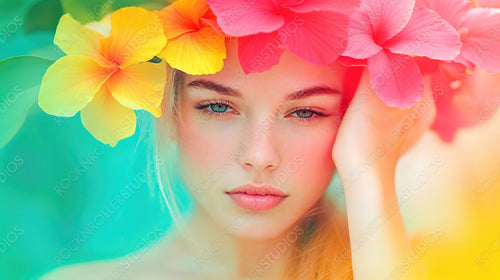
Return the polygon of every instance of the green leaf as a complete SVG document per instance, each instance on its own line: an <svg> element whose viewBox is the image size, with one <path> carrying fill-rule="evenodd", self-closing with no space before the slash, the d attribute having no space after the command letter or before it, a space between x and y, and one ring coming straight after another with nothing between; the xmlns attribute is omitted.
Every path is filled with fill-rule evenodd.
<svg viewBox="0 0 500 280"><path fill-rule="evenodd" d="M162 59L159 58L155 56L155 58L154 56L151 60L147 61L153 63L158 63L162 62Z"/></svg>
<svg viewBox="0 0 500 280"><path fill-rule="evenodd" d="M23 124L25 120L27 112L37 99L41 82L44 75L47 69L53 62L53 61L31 56L18 56L0 61L0 94L0 149L12 139Z"/></svg>
<svg viewBox="0 0 500 280"><path fill-rule="evenodd" d="M4 18L8 18L12 17L16 15L22 15L27 7L33 2L37 0L19 0L15 1L9 0L0 0L0 19Z"/></svg>
<svg viewBox="0 0 500 280"><path fill-rule="evenodd" d="M37 2L30 6L26 13L25 18L24 30L27 33L38 31L45 30L55 31L60 18L63 14L62 6L59 0L42 0Z"/></svg>
<svg viewBox="0 0 500 280"><path fill-rule="evenodd" d="M62 5L63 7L64 13L69 13L77 20L83 24L94 21L98 21L106 15L112 11L112 2L108 0L90 0L86 1L76 0L61 0Z"/></svg>
<svg viewBox="0 0 500 280"><path fill-rule="evenodd" d="M172 1L162 0L123 0L119 1L101 0L89 0L85 1L77 0L61 0L64 12L69 13L77 20L83 24L94 21L98 21L108 14L124 7L133 6L143 7L150 10L158 10L168 5Z"/></svg>

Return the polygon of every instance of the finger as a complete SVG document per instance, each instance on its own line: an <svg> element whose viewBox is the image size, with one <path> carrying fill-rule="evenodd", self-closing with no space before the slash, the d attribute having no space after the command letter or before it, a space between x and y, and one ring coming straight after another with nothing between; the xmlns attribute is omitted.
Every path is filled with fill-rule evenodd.
<svg viewBox="0 0 500 280"><path fill-rule="evenodd" d="M404 121L408 127L407 138L406 142L402 148L402 154L405 153L417 144L427 130L429 131L436 117L436 109L435 102L436 94L435 89L432 85L432 81L430 77L424 77L424 87L425 91L422 99L411 107L410 108L410 112Z"/></svg>
<svg viewBox="0 0 500 280"><path fill-rule="evenodd" d="M345 118L355 117L369 119L375 125L383 125L387 126L390 122L395 123L411 110L407 109L400 109L396 107L392 107L384 103L374 90L370 83L368 71L366 67L361 78L357 89L344 117Z"/></svg>

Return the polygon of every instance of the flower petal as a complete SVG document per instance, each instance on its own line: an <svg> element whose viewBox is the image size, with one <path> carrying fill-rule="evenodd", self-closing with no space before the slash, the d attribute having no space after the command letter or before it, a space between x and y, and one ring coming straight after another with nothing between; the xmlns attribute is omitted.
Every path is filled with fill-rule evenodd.
<svg viewBox="0 0 500 280"><path fill-rule="evenodd" d="M266 71L279 62L281 55L285 49L279 40L277 31L270 33L262 33L255 35L246 36L238 38L238 55L241 66L245 74Z"/></svg>
<svg viewBox="0 0 500 280"><path fill-rule="evenodd" d="M370 77L370 81L372 86L379 96L387 105L398 107L402 109L407 108L420 100L424 94L424 84L422 76L415 61L410 56L404 55L394 54L386 50L384 50L376 55L368 59L368 66Z"/></svg>
<svg viewBox="0 0 500 280"><path fill-rule="evenodd" d="M102 64L106 64L104 57L101 54L99 50L99 42L104 39L104 36L97 32L83 26L68 13L62 16L59 22L54 39L54 44L55 44L68 55L83 55L91 57Z"/></svg>
<svg viewBox="0 0 500 280"><path fill-rule="evenodd" d="M121 69L112 75L107 82L108 88L115 99L124 106L136 110L143 109L158 117L161 115L161 103L163 96L164 89L166 81L166 65L163 61L160 63L153 63L147 62L131 66L125 69Z"/></svg>
<svg viewBox="0 0 500 280"><path fill-rule="evenodd" d="M49 114L67 117L72 117L92 100L100 87L113 71L113 68L103 68L93 59L88 57L76 55L62 57L50 66L43 78L40 90L38 102L40 108Z"/></svg>
<svg viewBox="0 0 500 280"><path fill-rule="evenodd" d="M192 22L197 23L199 19L203 17L209 10L210 8L206 0L178 0L174 2L173 2L172 6L178 11L180 11L183 15L192 20Z"/></svg>
<svg viewBox="0 0 500 280"><path fill-rule="evenodd" d="M410 19L415 4L415 0L362 0L362 11L367 14L373 27L373 35L374 41L380 45L400 32Z"/></svg>
<svg viewBox="0 0 500 280"><path fill-rule="evenodd" d="M439 0L416 0L416 6L430 9L436 12L445 20L458 30L462 24L464 16L468 11L474 7L471 1L467 0L445 0L447 1Z"/></svg>
<svg viewBox="0 0 500 280"><path fill-rule="evenodd" d="M342 65L347 67L356 66L366 66L367 64L367 63L366 59L355 59L351 57L343 56L339 56L339 57L336 61L336 63L338 63Z"/></svg>
<svg viewBox="0 0 500 280"><path fill-rule="evenodd" d="M358 59L365 59L374 55L383 49L383 48L374 41L373 32L373 28L369 16L365 13L360 12L356 12L350 19L351 19L348 39L346 44L347 46L345 50L342 55ZM341 42L345 42L345 38L344 40Z"/></svg>
<svg viewBox="0 0 500 280"><path fill-rule="evenodd" d="M91 22L85 24L84 27L95 31L101 34L105 37L109 37L109 36L111 32L111 15L113 14L109 14L103 18L99 21Z"/></svg>
<svg viewBox="0 0 500 280"><path fill-rule="evenodd" d="M414 57L413 59L417 64L419 68L422 75L424 76L429 73L439 72L439 68L442 62L443 61L431 59L426 57Z"/></svg>
<svg viewBox="0 0 500 280"><path fill-rule="evenodd" d="M103 86L96 95L94 99L81 111L81 121L85 128L98 140L113 147L117 144L118 141L127 137L131 136L135 133L136 123L136 115L133 110L122 105L115 100L107 88L108 87Z"/></svg>
<svg viewBox="0 0 500 280"><path fill-rule="evenodd" d="M223 66L226 56L225 37L217 33L214 29L207 27L195 32L190 32L168 42L164 50L157 56L164 58L173 67L191 75L212 74L221 70Z"/></svg>
<svg viewBox="0 0 500 280"><path fill-rule="evenodd" d="M472 10L467 14L464 23L464 27L468 28L468 32L462 36L463 44L461 55L483 69L489 72L500 72L500 9L477 8Z"/></svg>
<svg viewBox="0 0 500 280"><path fill-rule="evenodd" d="M201 25L200 23L201 28L208 27L212 28L213 29L218 33L222 35L226 35L218 25L217 22L217 20L214 15L213 18L202 18L200 19ZM231 36L226 36L229 37ZM208 12L207 14L209 14Z"/></svg>
<svg viewBox="0 0 500 280"><path fill-rule="evenodd" d="M271 0L252 1L244 0L234 0L230 1L222 0L206 0L217 17L217 23L226 34L237 37L245 36L260 33L269 33L274 31L281 27L284 23L283 16L277 11L275 6Z"/></svg>
<svg viewBox="0 0 500 280"><path fill-rule="evenodd" d="M185 17L177 10L171 5L169 5L160 11L158 14L162 20L165 34L167 40L180 36L186 33L194 31L196 27L190 20Z"/></svg>
<svg viewBox="0 0 500 280"><path fill-rule="evenodd" d="M424 8L416 7L409 22L399 33L383 45L394 53L398 53L410 55L425 56L431 58L445 60L452 60L460 53L461 43L459 34L450 24L443 19L434 11Z"/></svg>
<svg viewBox="0 0 500 280"><path fill-rule="evenodd" d="M454 63L461 64L466 70L470 70L471 71L475 69L475 64L470 61L464 56L464 52L462 51L453 61Z"/></svg>
<svg viewBox="0 0 500 280"><path fill-rule="evenodd" d="M436 99L435 103L436 109L436 116L433 124L431 128L436 132L443 141L448 142L452 141L458 128L465 125L465 120L453 103L453 93L450 87L450 83L439 73L433 73L431 76L433 88L439 89L440 94Z"/></svg>
<svg viewBox="0 0 500 280"><path fill-rule="evenodd" d="M111 19L112 24L111 35L103 43L102 48L108 59L123 67L150 60L163 49L167 41L165 37L161 19L154 13L138 7L127 7L114 12Z"/></svg>
<svg viewBox="0 0 500 280"><path fill-rule="evenodd" d="M317 11L313 12L297 14L292 18L287 19L285 26L278 31L278 35L281 41L290 51L299 57L310 63L324 65L329 64L336 60L340 54L345 50L345 45L341 44L348 34L349 17L341 13L329 11Z"/></svg>
<svg viewBox="0 0 500 280"><path fill-rule="evenodd" d="M500 74L494 74L488 73L477 67L470 75L464 75L462 79L457 82L453 82L454 88L451 87L452 82L439 72L431 76L435 87L440 89L442 94L436 99L437 114L433 128L444 141L451 142L455 134L459 129L472 126L479 125L493 117L498 110L500 103L500 96L498 90L491 90L498 88L500 84Z"/></svg>
<svg viewBox="0 0 500 280"><path fill-rule="evenodd" d="M158 14L162 20L165 36L169 39L177 37L189 32L193 32L200 29L199 22L201 18L209 9L209 7L205 0L179 0L162 9Z"/></svg>
<svg viewBox="0 0 500 280"><path fill-rule="evenodd" d="M309 12L314 11L326 11L328 10L341 12L345 14L349 14L353 12L359 6L360 2L359 0L310 0L306 1L300 0L275 0L278 4L288 8L293 11L299 13Z"/></svg>

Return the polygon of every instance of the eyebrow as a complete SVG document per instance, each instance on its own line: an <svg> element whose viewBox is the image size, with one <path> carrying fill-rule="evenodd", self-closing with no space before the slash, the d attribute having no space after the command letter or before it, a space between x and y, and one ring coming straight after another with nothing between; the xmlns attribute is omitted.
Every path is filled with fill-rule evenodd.
<svg viewBox="0 0 500 280"><path fill-rule="evenodd" d="M201 79L202 80L195 80L188 83L187 87L202 88L207 89L218 93L224 95L240 98L242 98L241 92L237 90L220 84L215 82ZM322 95L329 94L342 94L339 90L334 89L325 85L321 85L299 90L288 95L285 99L287 101L302 99L312 96Z"/></svg>

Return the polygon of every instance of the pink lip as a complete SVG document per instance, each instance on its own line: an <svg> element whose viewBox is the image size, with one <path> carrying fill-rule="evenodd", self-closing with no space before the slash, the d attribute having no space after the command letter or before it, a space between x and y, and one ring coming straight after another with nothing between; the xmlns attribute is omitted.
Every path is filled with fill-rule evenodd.
<svg viewBox="0 0 500 280"><path fill-rule="evenodd" d="M248 184L236 188L226 192L231 198L234 203L243 208L253 210L266 210L271 209L279 205L288 195L279 190L268 185L258 187L254 185Z"/></svg>

